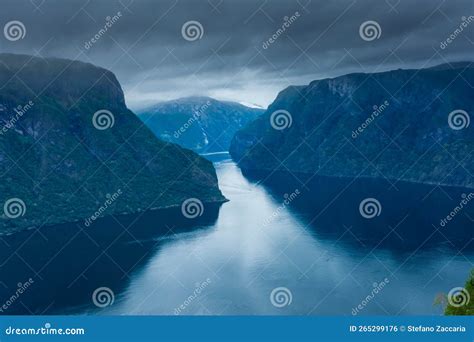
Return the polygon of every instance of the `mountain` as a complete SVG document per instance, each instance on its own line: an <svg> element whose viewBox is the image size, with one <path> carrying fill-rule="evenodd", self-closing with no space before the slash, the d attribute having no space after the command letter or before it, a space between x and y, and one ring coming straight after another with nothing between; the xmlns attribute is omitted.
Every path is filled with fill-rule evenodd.
<svg viewBox="0 0 474 342"><path fill-rule="evenodd" d="M240 129L263 113L264 109L250 108L238 103L221 101L206 97L189 97L161 103L138 113L141 120L161 139L175 143L200 153L228 151L231 140L236 131Z"/></svg>
<svg viewBox="0 0 474 342"><path fill-rule="evenodd" d="M0 224L0 231L12 230L82 220L94 221L96 217L113 214L134 213L150 209L178 206L187 198L197 198L205 203L221 202L225 200L218 188L215 171L211 163L192 152L159 140L152 133L126 106L122 89L114 74L107 70L85 63L62 59L48 58L44 59L25 55L0 54L0 169L2 180L0 187L0 203L3 208Z"/></svg>
<svg viewBox="0 0 474 342"><path fill-rule="evenodd" d="M378 177L387 179L469 187L474 187L474 152L473 126L469 124L474 111L474 63L456 63L418 70L397 70L372 74L356 73L329 79L313 81L309 85L290 87L282 91L264 114L241 130L237 132L231 144L230 153L244 170L278 170L330 176L355 177Z"/></svg>

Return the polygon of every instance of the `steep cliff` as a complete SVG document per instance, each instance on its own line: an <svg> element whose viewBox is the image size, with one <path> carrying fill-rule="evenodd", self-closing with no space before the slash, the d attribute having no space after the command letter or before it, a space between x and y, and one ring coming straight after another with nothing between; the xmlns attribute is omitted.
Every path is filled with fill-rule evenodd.
<svg viewBox="0 0 474 342"><path fill-rule="evenodd" d="M44 59L22 55L0 54L0 172L2 179L0 186L0 202L3 208L0 224L0 231L48 225L119 213L132 213L154 208L177 206L190 197L197 198L204 202L219 202L225 200L218 188L215 171L211 163L192 152L159 140L153 134L126 106L121 86L114 75L110 71L81 62L59 59Z"/></svg>
<svg viewBox="0 0 474 342"><path fill-rule="evenodd" d="M474 149L473 126L469 125L474 109L474 67L469 63L457 63L419 70L400 70L371 74L351 74L331 79L317 80L304 87L291 87L281 92L265 114L236 133L230 148L232 156L244 170L280 170L332 176L359 177L378 177L390 179L469 187L474 187Z"/></svg>
<svg viewBox="0 0 474 342"><path fill-rule="evenodd" d="M143 122L161 139L172 142L201 153L228 151L231 140L236 132L255 119L265 111L257 108L250 108L235 102L220 101L206 97L190 97L167 102L160 103L138 113Z"/></svg>

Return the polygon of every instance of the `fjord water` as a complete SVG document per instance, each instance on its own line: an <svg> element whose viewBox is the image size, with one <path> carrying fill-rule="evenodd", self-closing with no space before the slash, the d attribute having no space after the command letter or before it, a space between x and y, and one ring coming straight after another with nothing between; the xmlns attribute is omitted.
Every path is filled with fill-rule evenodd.
<svg viewBox="0 0 474 342"><path fill-rule="evenodd" d="M8 298L15 284L34 277L34 285L6 313L53 313L194 315L275 314L327 315L332 314L351 315L360 303L359 315L442 314L442 305L433 304L438 295L465 283L473 262L471 210L459 214L444 228L430 226L449 213L464 191L413 184L391 184L384 180L360 180L360 186L348 180L325 179L308 189L293 184L265 177L270 183L258 181L262 175L243 175L237 165L224 154L208 157L214 159L221 190L230 201L217 208L206 207L204 215L195 220L183 219L178 210L134 216L109 218L87 229L76 224L20 233L1 238L7 247L0 255L3 288L0 285L0 298ZM357 205L371 193L382 205L380 215L372 219L362 218ZM115 294L113 305L98 309L91 300L93 291L100 287L109 287ZM271 293L276 288L286 288L287 306L272 305ZM419 208L412 207L411 198L421 203ZM383 282L384 286L374 294L374 286ZM298 197L291 196L291 189L299 191ZM356 190L342 192L350 184ZM320 204L315 198L323 197Z"/></svg>
<svg viewBox="0 0 474 342"><path fill-rule="evenodd" d="M214 157L221 190L230 201L221 207L217 221L211 226L201 230L170 237L142 271L137 273L117 304L103 312L109 314L208 314L212 315L255 314L350 314L374 290L374 284L389 281L362 310L359 314L436 314L442 312L441 306L434 306L436 296L456 286L462 286L472 266L472 252L455 248L445 241L441 242L430 234L420 232L420 246L414 250L395 247L375 248L369 243L379 241L347 229L342 232L315 231L307 222L315 215L291 210L291 204L283 206L284 195L280 197L270 195L268 188L244 178L239 168L224 155ZM283 286L291 292L291 304L280 308L273 305L270 298L272 290ZM419 218L410 219L412 224L417 224ZM332 225L323 221L316 226ZM426 241L429 234L434 241ZM468 239L462 242L465 248ZM417 188L413 183L408 187ZM410 227L415 230L421 227Z"/></svg>

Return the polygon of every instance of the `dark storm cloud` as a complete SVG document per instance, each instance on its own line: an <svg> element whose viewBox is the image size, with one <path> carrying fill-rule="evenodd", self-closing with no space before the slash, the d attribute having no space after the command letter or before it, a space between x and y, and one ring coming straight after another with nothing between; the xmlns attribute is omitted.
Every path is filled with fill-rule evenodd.
<svg viewBox="0 0 474 342"><path fill-rule="evenodd" d="M75 0L2 0L1 27L11 20L20 20L26 27L25 39L12 42L1 38L1 52L13 52L63 57L87 61L114 71L124 87L128 103L133 107L140 107L155 101L190 95L210 95L220 98L267 105L276 95L278 91L291 84L305 84L315 79L359 71L380 71L389 69L427 66L448 61L472 60L474 36L474 21L467 24L453 42L442 49L439 45L462 25L463 19L474 15L474 2L470 0L400 0L331 1L301 0L296 1L284 0L261 1L249 0L180 0L176 1L140 0L103 0L99 1ZM182 25L190 20L198 21L203 27L203 37L195 41L185 40L181 33ZM363 40L359 34L360 25L369 20L378 22L381 29L380 38L370 41ZM107 18L115 16L114 23L103 32ZM97 35L101 38L91 44L91 39Z"/></svg>

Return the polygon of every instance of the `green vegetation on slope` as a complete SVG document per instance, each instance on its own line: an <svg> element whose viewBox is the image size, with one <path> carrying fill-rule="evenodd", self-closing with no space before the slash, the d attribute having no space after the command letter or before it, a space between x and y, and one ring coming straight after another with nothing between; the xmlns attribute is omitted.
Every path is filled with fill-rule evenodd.
<svg viewBox="0 0 474 342"><path fill-rule="evenodd" d="M115 76L109 71L81 62L59 59L44 59L21 55L0 54L0 155L0 208L11 199L20 199L25 204L21 214L17 218L12 205L10 216L4 209L0 221L0 232L10 230L82 220L91 216L114 194L120 191L120 196L109 205L103 215L118 213L134 213L146 210L180 205L187 198L197 198L204 202L219 202L225 200L218 188L215 171L211 163L193 152L159 140L153 134L126 106L122 90ZM104 127L100 128L101 120L94 120L94 114L104 109L110 113L102 116ZM24 114L18 116L16 111L20 105Z"/></svg>
<svg viewBox="0 0 474 342"><path fill-rule="evenodd" d="M263 113L263 109L250 108L238 103L217 100L206 97L189 97L161 103L137 113L143 122L153 131L157 137L165 141L172 142L200 153L206 153L228 151L232 139L236 131L240 129Z"/></svg>
<svg viewBox="0 0 474 342"><path fill-rule="evenodd" d="M356 177L379 177L404 181L409 181L468 187L474 187L474 153L473 124L468 122L474 115L473 91L468 83L474 84L474 67L469 62L419 70L395 70L387 72L370 74L351 74L335 78L315 81L304 87L290 87L282 91L264 114L241 130L237 132L231 144L230 153L244 170L279 170L331 176Z"/></svg>
<svg viewBox="0 0 474 342"><path fill-rule="evenodd" d="M445 310L445 315L474 315L474 270L472 270L469 278L466 282L464 289L464 291L459 293L455 295L450 300L448 297L448 304Z"/></svg>

